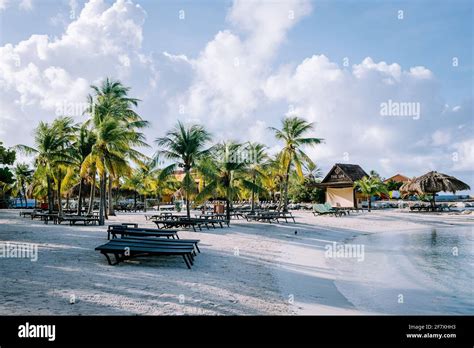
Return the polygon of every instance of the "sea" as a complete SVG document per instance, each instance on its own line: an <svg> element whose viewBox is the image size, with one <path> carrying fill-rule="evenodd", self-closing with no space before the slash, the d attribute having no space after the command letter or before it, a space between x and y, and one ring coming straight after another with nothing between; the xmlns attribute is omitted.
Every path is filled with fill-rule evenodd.
<svg viewBox="0 0 474 348"><path fill-rule="evenodd" d="M339 274L335 284L339 291L353 304L359 309L368 313L410 315L444 315L474 315L474 227L455 226L420 230L378 233L361 235L345 243L364 245L364 259L358 261L352 258L337 258L330 260Z"/></svg>

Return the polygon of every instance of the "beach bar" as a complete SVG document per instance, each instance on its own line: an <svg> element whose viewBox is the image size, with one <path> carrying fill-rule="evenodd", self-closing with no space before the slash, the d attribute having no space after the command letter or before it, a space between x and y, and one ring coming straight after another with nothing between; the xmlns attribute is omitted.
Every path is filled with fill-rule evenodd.
<svg viewBox="0 0 474 348"><path fill-rule="evenodd" d="M363 177L368 175L359 165L351 164L346 164L336 163L322 181L317 186L325 190L325 194L326 202L335 207L359 208L364 197L357 192L354 187L354 182L363 178Z"/></svg>

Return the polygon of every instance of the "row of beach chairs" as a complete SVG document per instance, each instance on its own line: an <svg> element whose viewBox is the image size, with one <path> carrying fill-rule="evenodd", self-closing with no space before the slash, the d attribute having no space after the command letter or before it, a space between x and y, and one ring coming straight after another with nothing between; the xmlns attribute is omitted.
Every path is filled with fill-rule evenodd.
<svg viewBox="0 0 474 348"><path fill-rule="evenodd" d="M65 221L71 225L76 225L77 223L81 223L85 225L98 224L99 220L98 216L96 213L88 215L87 214L83 215L69 214L63 214L61 215L57 212L50 213L47 211L35 210L30 211L21 211L19 216L28 217L32 219L39 219L47 224L51 221L55 224L60 224Z"/></svg>
<svg viewBox="0 0 474 348"><path fill-rule="evenodd" d="M108 234L108 242L95 248L95 250L100 251L106 258L110 265L115 265L128 259L140 256L181 256L189 270L194 263L194 258L200 251L198 245L199 239L179 239L177 230L160 230L149 228L141 228L134 224L123 224L121 225L109 225L107 230ZM115 261L110 257L114 255ZM132 225L137 227L130 227Z"/></svg>
<svg viewBox="0 0 474 348"><path fill-rule="evenodd" d="M275 222L279 223L281 219L286 221L285 222L291 221L291 220L295 223L296 223L295 219L291 212L269 211L254 211L254 213L249 213L245 215L245 218L249 221L269 222L270 223Z"/></svg>

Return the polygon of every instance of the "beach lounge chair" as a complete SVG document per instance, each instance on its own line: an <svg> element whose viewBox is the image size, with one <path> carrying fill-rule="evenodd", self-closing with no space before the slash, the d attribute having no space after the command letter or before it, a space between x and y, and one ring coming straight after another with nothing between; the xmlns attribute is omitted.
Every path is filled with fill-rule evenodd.
<svg viewBox="0 0 474 348"><path fill-rule="evenodd" d="M151 244L155 245L174 246L180 247L183 246L193 246L196 252L200 253L200 250L197 244L201 241L198 239L169 239L149 237L122 237L121 240L127 240L135 242L139 242Z"/></svg>
<svg viewBox="0 0 474 348"><path fill-rule="evenodd" d="M57 216L55 222L55 223L60 224L64 221L69 222L70 225L76 225L76 223L80 222L84 224L85 225L94 224L94 225L99 223L99 218L96 216L86 216L70 215L67 215L63 216Z"/></svg>
<svg viewBox="0 0 474 348"><path fill-rule="evenodd" d="M166 220L155 220L154 222L157 226L160 229L179 228L187 228L191 227L196 233L196 227L198 227L200 231L201 230L202 230L201 226L204 224L195 221L189 220L184 220L168 219Z"/></svg>
<svg viewBox="0 0 474 348"><path fill-rule="evenodd" d="M147 237L163 237L175 239L179 239L179 237L176 230L168 230L148 228L134 228L121 225L108 225L108 239L115 238L119 235L124 236Z"/></svg>
<svg viewBox="0 0 474 348"><path fill-rule="evenodd" d="M110 266L111 265L115 265L128 259L140 256L155 256L153 255L170 256L175 255L182 256L189 270L193 264L193 260L194 246L189 245L177 246L170 246L146 243L144 242L118 239L114 239L105 244L96 247L95 250L100 251L106 258ZM115 262L112 261L109 255L114 255L115 259Z"/></svg>
<svg viewBox="0 0 474 348"><path fill-rule="evenodd" d="M314 205L313 206L313 215L317 216L318 215L332 215L337 217L338 216L342 216L342 212L339 212L331 207L331 209L330 209L324 204L316 204Z"/></svg>

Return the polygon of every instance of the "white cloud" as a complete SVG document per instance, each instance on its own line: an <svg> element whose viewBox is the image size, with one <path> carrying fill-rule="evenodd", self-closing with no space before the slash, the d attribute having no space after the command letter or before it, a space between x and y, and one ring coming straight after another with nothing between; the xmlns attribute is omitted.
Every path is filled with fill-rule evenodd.
<svg viewBox="0 0 474 348"><path fill-rule="evenodd" d="M0 11L6 10L6 9L12 5L17 5L20 10L29 11L30 11L34 8L33 1L34 0L0 0Z"/></svg>
<svg viewBox="0 0 474 348"><path fill-rule="evenodd" d="M287 30L309 13L311 7L308 1L291 0L293 1L275 2L235 1L227 16L228 20L235 26L237 32L226 30L218 32L212 40L206 46L196 59L191 60L194 71L194 76L192 84L184 94L177 97L175 104L181 104L186 106L188 116L197 119L205 119L207 125L228 125L237 120L248 118L251 112L259 106L262 96L261 86L269 72L268 68L270 61L279 45L284 41ZM172 56L168 54L168 58L181 61L188 60L185 56Z"/></svg>
<svg viewBox="0 0 474 348"><path fill-rule="evenodd" d="M21 0L19 4L19 8L23 10L29 11L33 9L33 1L31 0Z"/></svg>
<svg viewBox="0 0 474 348"><path fill-rule="evenodd" d="M432 135L432 143L434 146L445 145L450 143L451 137L450 133L448 131L440 130L436 130Z"/></svg>
<svg viewBox="0 0 474 348"><path fill-rule="evenodd" d="M174 62L181 62L185 63L190 64L192 65L193 63L187 56L183 54L177 55L171 54L165 51L164 50L163 55L171 61Z"/></svg>
<svg viewBox="0 0 474 348"><path fill-rule="evenodd" d="M84 7L75 21L70 22L61 38L51 39L45 35L34 35L16 44L7 44L0 48L0 90L3 94L0 98L0 107L9 107L11 119L15 113L22 118L25 110L37 114L37 121L24 126L30 130L41 118L52 119L58 104L84 103L90 90L89 86L108 76L131 82L135 79L139 79L142 90L148 88L143 82L143 76L147 76L151 87L156 81L158 74L153 62L141 50L143 38L142 29L147 13L139 6L130 1L118 0L110 6L102 0L90 0ZM8 126L2 135L14 141L15 136L9 135ZM70 4L72 9L78 6L73 0ZM12 109L11 105L16 105L16 110ZM4 118L3 113L0 118Z"/></svg>

